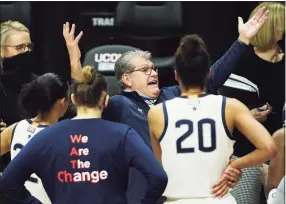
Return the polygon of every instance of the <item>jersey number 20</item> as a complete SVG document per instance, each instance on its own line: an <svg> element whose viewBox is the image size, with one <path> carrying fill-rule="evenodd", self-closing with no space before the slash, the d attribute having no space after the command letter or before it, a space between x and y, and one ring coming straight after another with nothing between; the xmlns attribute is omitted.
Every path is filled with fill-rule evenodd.
<svg viewBox="0 0 286 204"><path fill-rule="evenodd" d="M198 127L198 139L199 143L198 147L200 151L205 152L210 152L216 149L216 132L215 121L211 119L202 119L197 123ZM191 137L194 128L194 124L192 121L188 120L180 120L176 122L176 128L180 128L183 125L187 125L188 127L188 129L186 133L185 133L180 137L179 138L176 143L177 151L177 153L191 153L195 152L195 148L193 147L182 147L182 143L186 138ZM203 130L203 126L208 124L209 126L210 124L211 138L211 144L209 147L205 147L203 138L204 136Z"/></svg>

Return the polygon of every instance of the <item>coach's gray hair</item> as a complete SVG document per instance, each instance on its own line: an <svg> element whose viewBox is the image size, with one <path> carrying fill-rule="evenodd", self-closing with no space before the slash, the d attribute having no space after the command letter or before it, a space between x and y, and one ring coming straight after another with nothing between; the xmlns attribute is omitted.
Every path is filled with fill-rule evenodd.
<svg viewBox="0 0 286 204"><path fill-rule="evenodd" d="M121 55L119 59L116 61L115 66L115 74L117 79L118 79L120 87L122 90L125 89L126 86L125 85L122 81L122 76L125 72L126 73L133 71L134 69L135 68L133 63L132 62L135 56L136 57L141 57L147 60L150 60L151 56L151 53L147 51L135 50L137 51L129 51Z"/></svg>

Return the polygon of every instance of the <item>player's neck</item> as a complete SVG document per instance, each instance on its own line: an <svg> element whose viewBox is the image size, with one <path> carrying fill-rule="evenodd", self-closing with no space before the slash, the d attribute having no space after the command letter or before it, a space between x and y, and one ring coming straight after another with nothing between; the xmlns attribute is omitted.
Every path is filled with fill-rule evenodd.
<svg viewBox="0 0 286 204"><path fill-rule="evenodd" d="M183 88L182 91L181 95L184 96L189 96L196 95L200 94L205 93L205 89L204 89L200 87L195 87L193 88L187 89Z"/></svg>
<svg viewBox="0 0 286 204"><path fill-rule="evenodd" d="M32 119L32 121L41 125L47 125L49 126L54 124L58 122L59 117L51 113L49 114L44 115L40 114L36 116L36 117Z"/></svg>
<svg viewBox="0 0 286 204"><path fill-rule="evenodd" d="M77 107L77 116L73 119L86 119L97 118L101 118L102 116L102 110L101 110L98 108L81 107Z"/></svg>

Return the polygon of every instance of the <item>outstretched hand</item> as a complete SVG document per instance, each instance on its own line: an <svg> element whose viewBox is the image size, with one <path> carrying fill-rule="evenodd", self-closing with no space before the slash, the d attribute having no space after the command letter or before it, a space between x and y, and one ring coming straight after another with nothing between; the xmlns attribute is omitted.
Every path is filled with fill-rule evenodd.
<svg viewBox="0 0 286 204"><path fill-rule="evenodd" d="M69 55L71 68L71 77L74 79L80 79L81 73L81 61L80 63L81 53L79 47L79 42L83 34L82 30L75 38L75 24L72 24L71 29L68 21L67 23L63 24L63 35L65 40Z"/></svg>
<svg viewBox="0 0 286 204"><path fill-rule="evenodd" d="M251 19L249 19L245 24L240 16L238 19L238 30L240 35L239 38L241 41L248 45L253 37L257 34L260 29L264 24L266 21L267 20L269 11L268 11L265 7L261 8L255 13Z"/></svg>
<svg viewBox="0 0 286 204"><path fill-rule="evenodd" d="M78 35L79 36L75 37L75 24L72 24L71 29L69 23L70 22L65 22L67 23L63 24L63 35L66 42L66 44L69 54L70 54L74 55L69 57L75 57L80 58L81 56L80 50L78 44L80 40L83 35L83 34L82 30Z"/></svg>

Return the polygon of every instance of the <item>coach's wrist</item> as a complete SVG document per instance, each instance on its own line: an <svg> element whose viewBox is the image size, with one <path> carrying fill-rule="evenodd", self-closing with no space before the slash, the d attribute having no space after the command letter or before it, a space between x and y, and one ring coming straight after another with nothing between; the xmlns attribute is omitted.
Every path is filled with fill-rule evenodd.
<svg viewBox="0 0 286 204"><path fill-rule="evenodd" d="M248 46L250 44L250 40L247 38L241 35L239 35L238 41L241 43L243 43Z"/></svg>

